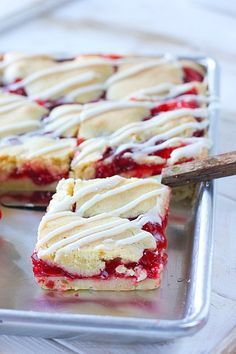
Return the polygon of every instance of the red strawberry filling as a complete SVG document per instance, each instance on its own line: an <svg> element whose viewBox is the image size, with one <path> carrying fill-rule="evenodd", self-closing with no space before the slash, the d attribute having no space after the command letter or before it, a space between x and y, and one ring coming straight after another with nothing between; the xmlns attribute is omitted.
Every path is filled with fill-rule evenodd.
<svg viewBox="0 0 236 354"><path fill-rule="evenodd" d="M117 154L115 152L115 148L107 148L102 157L96 164L95 169L95 178L103 178L112 176L118 174L122 175L126 177L137 177L142 178L160 174L163 168L166 167L167 161L161 164L147 164L139 163L132 158L132 156L127 156L126 153L132 153L134 149L127 149ZM170 157L172 152L176 149L185 146L184 144L181 144L177 146L168 147L158 151L148 154L148 156L158 156L166 160ZM189 162L192 159L186 159L181 161L177 163ZM164 141L160 141L155 144L158 145Z"/></svg>
<svg viewBox="0 0 236 354"><path fill-rule="evenodd" d="M189 100L178 98L176 99L171 99L162 103L159 104L151 110L151 115L154 116L160 113L170 111L177 109L187 108L194 109L199 107L199 105L197 101L193 99Z"/></svg>
<svg viewBox="0 0 236 354"><path fill-rule="evenodd" d="M14 89L15 88L10 88L7 90L9 93L25 96L27 96L27 94L23 86L19 87L18 87ZM20 78L19 78L15 80L13 84L13 85L16 84L17 84L23 80Z"/></svg>
<svg viewBox="0 0 236 354"><path fill-rule="evenodd" d="M51 170L50 170L45 166L40 166L37 164L25 163L20 169L16 169L16 168L8 175L8 179L17 179L28 178L33 181L36 185L41 185L41 186L50 184L60 180L60 179L69 177L68 176L68 171L59 172L56 173Z"/></svg>
<svg viewBox="0 0 236 354"><path fill-rule="evenodd" d="M116 269L118 266L123 265L129 270L137 270L135 269L145 270L147 274L147 278L156 279L160 277L160 272L167 261L167 256L164 252L167 246L167 240L164 234L167 222L167 213L165 218L161 224L148 222L141 228L153 234L157 241L157 246L155 250L144 250L143 255L138 262L132 262L124 263L119 257L105 262L105 268L97 275L88 277L82 276L76 273L71 273L56 265L50 264L41 259L39 259L35 251L32 256L33 272L36 278L40 281L41 278L54 277L63 277L68 280L83 279L90 279L105 280L113 277L120 278L136 278L136 276L117 272ZM53 288L55 283L51 280L44 284L49 288ZM46 279L41 279L44 283Z"/></svg>
<svg viewBox="0 0 236 354"><path fill-rule="evenodd" d="M204 78L202 74L194 69L189 67L185 67L183 68L184 76L184 81L185 83L190 82L196 81L198 82L202 82Z"/></svg>

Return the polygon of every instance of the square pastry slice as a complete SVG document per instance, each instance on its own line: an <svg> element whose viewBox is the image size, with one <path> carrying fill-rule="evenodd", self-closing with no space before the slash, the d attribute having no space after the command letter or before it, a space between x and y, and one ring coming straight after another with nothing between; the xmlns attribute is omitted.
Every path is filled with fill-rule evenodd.
<svg viewBox="0 0 236 354"><path fill-rule="evenodd" d="M169 112L161 113L147 120L131 123L119 129L110 136L90 139L80 144L72 162L72 169L71 176L77 178L89 179L90 178L103 178L118 174L127 177L147 177L161 173L163 167L195 159L201 158L206 155L210 142L204 138L208 124L207 116L208 114L207 109L203 108L193 109L183 108Z"/></svg>
<svg viewBox="0 0 236 354"><path fill-rule="evenodd" d="M128 179L118 176L114 176L110 178L91 180L69 179L60 181L46 214L41 221L38 232L38 239L32 259L33 265L33 271L38 283L44 288L62 291L83 289L110 290L154 289L160 285L161 273L167 260L165 252L167 241L165 236L170 194L169 188L159 183L154 179Z"/></svg>
<svg viewBox="0 0 236 354"><path fill-rule="evenodd" d="M8 191L55 191L56 185L59 180L68 176L69 172L70 163L73 156L76 145L76 139L63 139L59 140L41 136L36 136L34 137L10 138L0 146L0 190L5 192Z"/></svg>

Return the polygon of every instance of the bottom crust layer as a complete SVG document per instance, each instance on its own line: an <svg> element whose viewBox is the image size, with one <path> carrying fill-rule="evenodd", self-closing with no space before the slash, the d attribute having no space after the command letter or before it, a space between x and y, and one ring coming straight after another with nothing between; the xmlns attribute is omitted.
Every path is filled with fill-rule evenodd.
<svg viewBox="0 0 236 354"><path fill-rule="evenodd" d="M80 279L68 280L63 277L41 277L36 280L42 288L50 290L64 291L71 290L88 290L113 291L119 291L142 290L149 290L158 288L160 286L161 280L160 278L156 279L147 279L137 282L131 278L112 278L104 280L90 279Z"/></svg>
<svg viewBox="0 0 236 354"><path fill-rule="evenodd" d="M6 192L7 191L50 191L55 192L58 181L49 184L43 185L38 185L33 182L30 178L24 178L16 179L12 179L10 178L7 180L1 182L0 185L0 192L2 191Z"/></svg>

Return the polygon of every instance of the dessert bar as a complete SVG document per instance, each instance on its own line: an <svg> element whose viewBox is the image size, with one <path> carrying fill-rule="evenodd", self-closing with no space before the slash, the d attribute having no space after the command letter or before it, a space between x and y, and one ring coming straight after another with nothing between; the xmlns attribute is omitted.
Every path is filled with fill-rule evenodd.
<svg viewBox="0 0 236 354"><path fill-rule="evenodd" d="M55 191L56 184L59 180L68 176L70 164L76 144L76 139L53 139L48 137L36 136L35 137L15 138L12 140L6 141L1 145L0 152L0 190L4 192L9 191L38 191L42 190L47 191Z"/></svg>
<svg viewBox="0 0 236 354"><path fill-rule="evenodd" d="M165 233L168 212L170 192L169 188L159 183L154 179L142 179L132 178L128 179L118 176L114 176L109 178L84 181L71 179L63 180L59 182L56 193L50 203L46 214L41 221L38 232L38 239L32 259L34 274L38 282L43 288L63 291L71 289L119 290L154 289L160 285L161 273L166 262L167 258L165 251L167 244Z"/></svg>

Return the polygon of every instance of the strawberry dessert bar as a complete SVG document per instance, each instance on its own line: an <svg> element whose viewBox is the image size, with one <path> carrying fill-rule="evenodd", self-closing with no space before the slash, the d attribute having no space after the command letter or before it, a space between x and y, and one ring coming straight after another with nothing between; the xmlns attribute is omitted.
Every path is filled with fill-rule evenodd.
<svg viewBox="0 0 236 354"><path fill-rule="evenodd" d="M55 191L56 184L59 180L68 176L69 172L70 162L73 156L74 150L76 146L76 139L64 139L58 140L46 137L38 136L33 137L15 138L12 140L6 141L1 145L0 152L0 191Z"/></svg>
<svg viewBox="0 0 236 354"><path fill-rule="evenodd" d="M37 243L32 257L33 271L37 281L43 288L60 291L85 289L108 290L154 289L160 285L162 271L167 259L165 252L167 244L165 233L168 212L170 192L169 188L159 183L154 179L142 179L132 178L128 179L118 176L87 181L70 179L60 181L48 209L39 226Z"/></svg>

